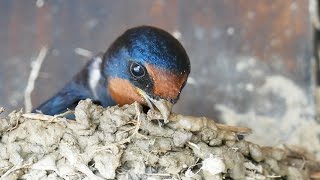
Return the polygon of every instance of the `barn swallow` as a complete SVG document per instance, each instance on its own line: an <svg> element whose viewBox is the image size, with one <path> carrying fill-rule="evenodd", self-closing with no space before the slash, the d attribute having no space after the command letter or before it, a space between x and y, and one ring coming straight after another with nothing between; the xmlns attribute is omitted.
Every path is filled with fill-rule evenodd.
<svg viewBox="0 0 320 180"><path fill-rule="evenodd" d="M56 94L33 111L39 111L45 114L53 115L62 113L68 109L73 109L80 100L89 98L104 107L115 105L131 104L135 101L150 108L159 110L165 120L167 119L171 111L172 105L176 103L179 98L181 91L185 85L190 71L190 62L187 54L180 42L167 32L159 28L148 26L139 26L126 31L114 41L105 53L101 53L93 57L77 75Z"/></svg>

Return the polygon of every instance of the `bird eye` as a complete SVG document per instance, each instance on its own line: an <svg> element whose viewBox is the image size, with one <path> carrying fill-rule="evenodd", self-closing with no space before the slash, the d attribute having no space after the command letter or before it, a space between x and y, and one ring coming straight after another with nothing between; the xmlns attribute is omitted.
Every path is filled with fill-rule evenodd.
<svg viewBox="0 0 320 180"><path fill-rule="evenodd" d="M144 76L145 74L145 70L143 66L137 63L133 62L132 62L130 66L130 71L132 75L136 78L140 78Z"/></svg>

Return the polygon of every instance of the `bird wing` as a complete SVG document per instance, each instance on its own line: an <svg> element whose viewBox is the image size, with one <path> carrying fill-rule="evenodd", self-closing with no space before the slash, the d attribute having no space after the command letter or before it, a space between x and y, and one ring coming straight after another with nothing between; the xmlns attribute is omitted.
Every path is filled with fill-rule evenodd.
<svg viewBox="0 0 320 180"><path fill-rule="evenodd" d="M99 101L102 97L99 97L105 94L100 89L106 89L100 87L103 82L102 76L99 71L102 60L102 53L100 53L93 57L76 76L74 76L72 80L68 83L57 93L52 97L33 110L33 112L41 111L44 114L50 115L54 115L59 114L64 112L68 109L73 109L78 103L81 100L89 98L95 101Z"/></svg>
<svg viewBox="0 0 320 180"><path fill-rule="evenodd" d="M64 112L68 109L73 109L77 105L80 100L88 98L91 98L91 94L89 90L84 87L80 85L73 81L69 82L65 87L52 97L33 110L33 112L39 111L43 113L44 114L50 115L54 115L59 114Z"/></svg>

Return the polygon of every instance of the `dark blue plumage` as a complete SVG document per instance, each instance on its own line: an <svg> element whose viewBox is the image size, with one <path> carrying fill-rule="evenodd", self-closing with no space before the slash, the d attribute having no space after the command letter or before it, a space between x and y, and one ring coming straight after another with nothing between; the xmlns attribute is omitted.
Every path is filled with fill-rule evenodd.
<svg viewBox="0 0 320 180"><path fill-rule="evenodd" d="M128 30L113 43L108 51L104 56L110 61L104 61L104 67L113 59L132 59L143 64L145 63L149 63L158 67L166 69L175 72L186 72L190 71L190 64L189 59L182 45L170 34L160 29L154 28L155 27L141 26L143 27L133 28ZM107 72L111 69L107 69L106 72Z"/></svg>
<svg viewBox="0 0 320 180"><path fill-rule="evenodd" d="M151 26L141 26L128 30L114 41L114 42L109 48L106 53L98 55L91 60L65 87L50 99L35 109L41 111L42 113L52 115L64 112L68 108L73 108L82 99L90 98L104 106L129 104L135 101L145 105L158 107L156 101L163 100L174 104L178 99L182 89L186 82L190 69L190 63L187 54L181 44L171 35L165 31Z"/></svg>
<svg viewBox="0 0 320 180"><path fill-rule="evenodd" d="M115 103L108 94L106 90L106 81L104 77L100 77L94 89L90 87L90 79L94 78L89 76L91 71L98 70L100 71L100 65L97 70L94 65L101 64L102 60L102 52L91 59L79 73L68 83L58 92L51 98L46 101L33 110L33 112L40 111L45 114L52 115L59 114L69 109L73 109L77 104L80 100L89 98L105 107L111 104L115 104Z"/></svg>

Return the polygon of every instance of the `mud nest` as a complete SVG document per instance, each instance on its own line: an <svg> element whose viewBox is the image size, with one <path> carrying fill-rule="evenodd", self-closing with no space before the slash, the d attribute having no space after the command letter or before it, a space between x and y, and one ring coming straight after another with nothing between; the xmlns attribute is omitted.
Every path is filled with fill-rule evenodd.
<svg viewBox="0 0 320 180"><path fill-rule="evenodd" d="M1 121L0 126L1 141L0 146L0 171L1 179L148 179L152 180L163 179L251 179L304 179L317 178L317 172L320 168L320 163L310 154L300 149L285 146L275 147L261 147L242 138L246 128L231 127L218 124L211 120L181 115L171 115L169 123L164 123L157 112L150 110L146 115L143 111L141 106L135 103L121 107L115 107L104 108L94 105L90 100L80 101L74 112L77 121L72 121L59 116L50 116L38 114L23 114L22 111L13 112Z"/></svg>

